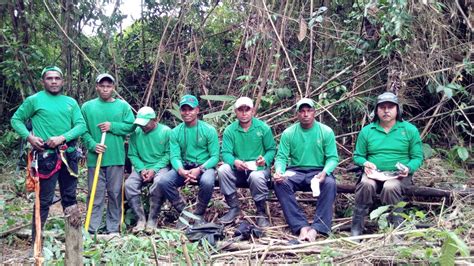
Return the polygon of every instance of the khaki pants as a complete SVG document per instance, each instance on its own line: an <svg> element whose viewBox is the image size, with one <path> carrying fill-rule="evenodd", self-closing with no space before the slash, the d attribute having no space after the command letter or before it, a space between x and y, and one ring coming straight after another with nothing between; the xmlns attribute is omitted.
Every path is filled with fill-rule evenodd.
<svg viewBox="0 0 474 266"><path fill-rule="evenodd" d="M378 181L368 178L365 173L364 173L360 181L356 186L355 201L356 205L372 205L374 196L378 193L380 193L380 197L382 204L388 204L393 205L403 200L403 191L404 187L411 185L412 176L410 175L401 180L395 179L384 181Z"/></svg>

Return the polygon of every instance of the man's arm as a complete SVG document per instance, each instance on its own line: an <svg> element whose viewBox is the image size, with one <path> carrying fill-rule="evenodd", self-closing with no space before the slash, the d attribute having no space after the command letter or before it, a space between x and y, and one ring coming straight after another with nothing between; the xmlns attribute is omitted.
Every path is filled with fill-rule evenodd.
<svg viewBox="0 0 474 266"><path fill-rule="evenodd" d="M325 164L323 171L324 173L328 174L332 173L337 166L339 161L337 150L334 131L330 130L329 132L325 132L325 135L323 141L324 141L324 145L325 159L326 159Z"/></svg>
<svg viewBox="0 0 474 266"><path fill-rule="evenodd" d="M32 98L29 97L24 101L16 111L14 114L11 119L11 125L15 131L19 134L21 138L26 139L30 134L30 133L26 127L25 122L34 115L34 105L32 101Z"/></svg>
<svg viewBox="0 0 474 266"><path fill-rule="evenodd" d="M231 133L228 128L226 128L223 135L222 144L222 156L223 162L232 166L233 166L236 159L234 155L234 144L233 137Z"/></svg>
<svg viewBox="0 0 474 266"><path fill-rule="evenodd" d="M110 122L110 131L112 134L124 136L134 131L136 127L137 126L133 123L135 119L130 107L127 103L124 103L125 106L123 112L123 118L121 122Z"/></svg>
<svg viewBox="0 0 474 266"><path fill-rule="evenodd" d="M174 130L171 132L170 139L170 144L169 142L170 148L170 161L173 168L177 171L178 171L183 168L183 166L181 154L181 148L179 144L179 140L178 131L180 130Z"/></svg>
<svg viewBox="0 0 474 266"><path fill-rule="evenodd" d="M216 166L219 160L219 142L216 129L214 128L209 128L206 135L208 139L208 146L207 146L210 156L210 158L204 163L201 165L207 169Z"/></svg>
<svg viewBox="0 0 474 266"><path fill-rule="evenodd" d="M130 137L128 152L128 157L130 160L136 172L140 173L141 171L145 169L145 163L141 160L139 156L138 151L136 144L136 135L137 134L133 133L132 134Z"/></svg>
<svg viewBox="0 0 474 266"><path fill-rule="evenodd" d="M156 173L161 169L169 165L170 163L170 144L169 146L170 141L171 129L167 128L160 133L163 135L164 141L164 153L162 157L154 164L152 168Z"/></svg>
<svg viewBox="0 0 474 266"><path fill-rule="evenodd" d="M356 141L355 150L353 156L353 160L356 165L363 166L367 161L368 151L367 146L368 148L367 136L365 131L364 129L360 131Z"/></svg>
<svg viewBox="0 0 474 266"><path fill-rule="evenodd" d="M413 125L413 129L411 131L412 136L409 145L409 151L410 161L406 164L409 168L409 173L414 173L422 165L423 159L423 154L422 143L419 132Z"/></svg>
<svg viewBox="0 0 474 266"><path fill-rule="evenodd" d="M71 121L73 126L70 130L63 134L61 135L64 136L66 142L70 141L71 140L76 139L82 135L87 131L85 122L79 107L76 101L74 99L73 101L73 105L72 116Z"/></svg>
<svg viewBox="0 0 474 266"><path fill-rule="evenodd" d="M283 133L280 139L279 148L276 157L274 167L275 165L275 173L279 174L283 174L286 170L286 166L288 162L290 151L290 139L287 132L283 132Z"/></svg>
<svg viewBox="0 0 474 266"><path fill-rule="evenodd" d="M265 152L266 153L262 156L265 160L267 167L270 167L272 162L274 159L276 152L276 143L272 132L270 127L265 127L265 130L263 138L263 144Z"/></svg>
<svg viewBox="0 0 474 266"><path fill-rule="evenodd" d="M89 124L88 122L86 112L87 114L87 108L84 104L81 109L81 113L83 114L84 121L86 125L87 129L85 133L82 136L83 141L85 145L89 152L95 152L96 145L98 144L93 138L89 131Z"/></svg>

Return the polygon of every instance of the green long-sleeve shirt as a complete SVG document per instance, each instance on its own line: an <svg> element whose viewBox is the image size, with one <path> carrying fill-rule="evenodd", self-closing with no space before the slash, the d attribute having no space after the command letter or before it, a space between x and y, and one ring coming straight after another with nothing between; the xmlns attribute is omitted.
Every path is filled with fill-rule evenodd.
<svg viewBox="0 0 474 266"><path fill-rule="evenodd" d="M223 161L233 167L235 159L245 161L255 161L260 155L264 157L267 166L270 166L274 158L276 151L276 144L270 127L264 122L253 117L251 125L246 132L243 128L242 129L238 120L229 125L224 131L222 145L222 155Z"/></svg>
<svg viewBox="0 0 474 266"><path fill-rule="evenodd" d="M156 128L145 134L142 129L138 127L130 136L129 145L128 156L136 172L140 172L145 169L151 169L157 172L161 169L169 165L170 161L169 148L169 141L172 130L168 126L158 123Z"/></svg>
<svg viewBox="0 0 474 266"><path fill-rule="evenodd" d="M95 147L100 142L102 133L97 124L105 122L111 122L110 129L106 135L105 144L107 148L103 154L101 166L111 166L124 165L125 161L125 155L124 142L126 135L130 134L135 128L134 123L134 116L128 103L120 99L116 99L111 102L105 102L98 97L84 103L81 109L85 121L87 126L87 132L82 136L84 143L88 150L87 159L87 167L95 167L98 155L95 151Z"/></svg>
<svg viewBox="0 0 474 266"><path fill-rule="evenodd" d="M170 156L172 167L177 171L181 168L183 168L183 161L185 161L202 165L206 168L212 168L218 163L219 157L219 143L216 129L204 121L198 120L196 125L192 127L188 127L184 122L180 124L172 130L170 141Z"/></svg>
<svg viewBox="0 0 474 266"><path fill-rule="evenodd" d="M423 158L422 144L418 130L413 124L405 121L401 122L398 120L387 134L377 121L364 127L359 134L357 140L353 159L356 164L362 166L367 161L374 163L378 169L385 171L394 171L398 169L394 166L399 162L409 167L411 174L421 166Z"/></svg>
<svg viewBox="0 0 474 266"><path fill-rule="evenodd" d="M26 98L11 118L11 125L20 136L25 140L30 133L25 125L26 120L31 119L34 135L41 138L45 141L54 136L64 136L67 141L76 139L86 131L86 126L78 104L73 98L61 94L53 95L45 90L37 93Z"/></svg>
<svg viewBox="0 0 474 266"><path fill-rule="evenodd" d="M302 128L299 122L289 127L283 132L281 137L278 151L275 162L275 171L281 174L286 171L286 166L291 167L306 168L323 167L323 170L328 174L332 173L338 164L338 156L334 133L332 129L325 125L316 121L315 120L313 127L309 129Z"/></svg>

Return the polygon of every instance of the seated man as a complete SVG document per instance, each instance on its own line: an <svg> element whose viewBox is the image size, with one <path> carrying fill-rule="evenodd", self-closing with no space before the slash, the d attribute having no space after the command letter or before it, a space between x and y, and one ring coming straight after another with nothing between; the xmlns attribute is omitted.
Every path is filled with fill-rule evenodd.
<svg viewBox="0 0 474 266"><path fill-rule="evenodd" d="M373 198L376 194L376 192L381 190L380 196L383 204L396 204L402 200L403 187L412 184L411 175L421 166L423 158L422 144L418 130L414 125L401 119L401 111L397 96L390 92L386 92L378 96L375 111L374 121L362 129L359 134L356 144L354 155L354 163L365 168L361 179L356 187L355 200L355 206L353 214L351 233L355 236L362 234L364 227L364 218L373 202ZM375 178L376 171L397 171L396 163L402 163L406 168L397 172L391 179L384 181L378 181L371 178ZM401 217L395 214L391 218L391 222L397 225L401 222ZM399 208L395 213L401 211Z"/></svg>
<svg viewBox="0 0 474 266"><path fill-rule="evenodd" d="M138 219L137 225L131 231L138 232L145 229L148 232L153 232L157 227L157 218L161 208L164 199L158 186L158 182L162 176L170 170L169 147L169 138L172 131L168 126L158 123L154 110L150 107L142 107L138 112L134 124L140 126L130 135L128 156L134 168L132 172L125 182L125 191L129 206L132 208ZM141 190L143 186L152 182L149 192L150 202L150 208L147 222L141 199Z"/></svg>
<svg viewBox="0 0 474 266"><path fill-rule="evenodd" d="M170 159L173 170L161 178L159 185L164 195L170 202L176 210L180 213L184 210L185 204L183 200L180 196L177 188L189 183L199 184L199 190L196 207L194 212L203 222L205 212L212 196L215 180L215 172L214 168L219 160L219 143L216 129L207 123L198 119L199 110L197 97L190 95L184 95L179 102L181 116L184 122L175 127L172 131L170 139ZM184 229L185 225L178 221L177 226L180 229Z"/></svg>
<svg viewBox="0 0 474 266"><path fill-rule="evenodd" d="M236 194L236 182L241 181L248 182L251 193L256 205L257 211L257 225L261 227L266 227L270 225L265 210L265 205L268 194L267 180L269 180L270 174L270 167L276 151L276 146L272 132L269 126L264 122L253 117L254 111L253 103L251 99L247 97L240 97L235 104L235 112L238 121L234 122L226 128L223 135L222 148L222 156L224 163L218 169L218 173L221 192L225 197L226 201L230 208L229 212L219 219L221 223L226 224L231 223L240 213L239 201Z"/></svg>
<svg viewBox="0 0 474 266"><path fill-rule="evenodd" d="M273 177L275 185L274 189L283 210L284 216L293 235L299 233L299 240L314 241L318 233L326 235L330 232L331 228L333 212L333 206L337 190L335 178L332 174L338 163L338 157L334 133L331 128L315 120L315 114L314 103L311 99L303 98L296 105L298 122L285 130L281 137L278 151L275 162L275 173ZM295 190L310 190L310 184L313 179L319 180L320 194L316 206L316 211L313 223L309 226L305 214L295 199Z"/></svg>

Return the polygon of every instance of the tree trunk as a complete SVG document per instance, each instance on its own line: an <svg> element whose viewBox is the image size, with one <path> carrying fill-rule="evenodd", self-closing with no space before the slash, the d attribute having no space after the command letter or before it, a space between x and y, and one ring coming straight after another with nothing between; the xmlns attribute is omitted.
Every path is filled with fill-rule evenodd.
<svg viewBox="0 0 474 266"><path fill-rule="evenodd" d="M82 254L83 250L82 231L81 214L76 204L65 209L66 220L65 231L65 265L69 265L74 266L83 264L83 258Z"/></svg>

